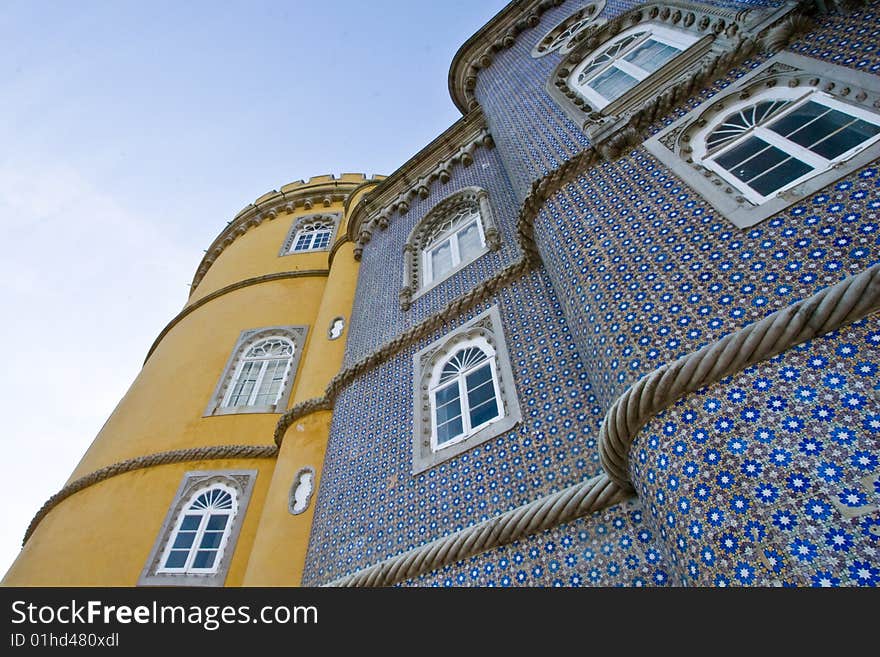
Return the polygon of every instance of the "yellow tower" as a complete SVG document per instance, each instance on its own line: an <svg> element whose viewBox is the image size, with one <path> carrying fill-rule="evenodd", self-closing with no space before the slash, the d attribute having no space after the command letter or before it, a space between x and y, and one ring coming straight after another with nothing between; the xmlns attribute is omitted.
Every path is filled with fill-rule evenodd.
<svg viewBox="0 0 880 657"><path fill-rule="evenodd" d="M325 404L315 402L341 367L347 326L357 279L357 265L347 233L348 209L379 181L357 174L317 176L265 194L237 214L208 249L196 273L188 302L156 339L139 374L61 490L38 513L28 530L24 547L2 582L8 586L257 585L299 585L312 518L311 494L319 482L331 415Z"/></svg>

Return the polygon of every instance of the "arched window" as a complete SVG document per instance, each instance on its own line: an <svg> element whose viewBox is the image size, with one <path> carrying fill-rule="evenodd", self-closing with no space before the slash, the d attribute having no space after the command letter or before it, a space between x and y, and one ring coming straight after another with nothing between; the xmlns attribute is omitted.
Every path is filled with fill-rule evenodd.
<svg viewBox="0 0 880 657"><path fill-rule="evenodd" d="M247 350L235 374L222 404L223 407L260 406L269 406L277 404L283 385L289 374L294 353L294 345L287 339L273 337L259 341Z"/></svg>
<svg viewBox="0 0 880 657"><path fill-rule="evenodd" d="M779 193L831 169L880 139L880 116L867 110L845 103L814 89L801 87L773 90L732 105L699 132L693 148L694 160L732 184L751 202L759 205Z"/></svg>
<svg viewBox="0 0 880 657"><path fill-rule="evenodd" d="M307 330L306 326L276 326L242 331L231 353L205 412L205 416L241 413L270 413L281 412L285 409L291 393Z"/></svg>
<svg viewBox="0 0 880 657"><path fill-rule="evenodd" d="M432 448L438 450L458 442L475 433L488 424L502 418L503 408L499 392L498 379L493 351L486 341L477 341L459 349L443 362L432 379L431 396L433 417Z"/></svg>
<svg viewBox="0 0 880 657"><path fill-rule="evenodd" d="M475 187L460 190L432 208L412 230L404 248L404 284L399 296L402 308L407 311L414 299L489 251L500 249L500 239L486 191Z"/></svg>
<svg viewBox="0 0 880 657"><path fill-rule="evenodd" d="M301 216L295 218L279 251L279 257L308 252L325 251L329 250L341 217L340 213L318 213Z"/></svg>
<svg viewBox="0 0 880 657"><path fill-rule="evenodd" d="M776 214L880 158L880 114L875 106L880 95L880 79L876 75L783 50L644 142L644 147L737 228L748 228Z"/></svg>
<svg viewBox="0 0 880 657"><path fill-rule="evenodd" d="M334 226L326 222L316 222L301 229L297 232L291 248L291 252L299 252L328 250Z"/></svg>
<svg viewBox="0 0 880 657"><path fill-rule="evenodd" d="M237 496L234 488L221 484L214 484L210 488L198 492L192 496L182 511L162 556L158 573L212 573L216 572L229 538L233 519L237 511Z"/></svg>
<svg viewBox="0 0 880 657"><path fill-rule="evenodd" d="M414 356L414 400L413 473L417 474L510 430L520 421L521 415L498 308L493 306L451 332L419 350Z"/></svg>
<svg viewBox="0 0 880 657"><path fill-rule="evenodd" d="M426 287L433 282L447 277L451 271L475 259L485 248L486 244L478 205L474 203L461 203L441 221L437 223L428 235L428 245L422 250L423 264L423 274L422 287Z"/></svg>
<svg viewBox="0 0 880 657"><path fill-rule="evenodd" d="M601 109L640 83L673 59L699 39L696 35L656 24L650 23L632 28L621 33L585 58L571 73L568 84L589 101L595 109Z"/></svg>
<svg viewBox="0 0 880 657"><path fill-rule="evenodd" d="M138 581L138 585L183 586L222 586L230 567L236 544L247 510L258 470L231 470L209 471L196 470L186 472L170 505Z"/></svg>

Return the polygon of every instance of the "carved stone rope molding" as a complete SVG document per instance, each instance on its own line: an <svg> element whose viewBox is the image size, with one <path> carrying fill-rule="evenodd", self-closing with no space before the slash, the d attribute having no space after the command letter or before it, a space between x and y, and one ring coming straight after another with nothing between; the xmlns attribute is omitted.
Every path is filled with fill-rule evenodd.
<svg viewBox="0 0 880 657"><path fill-rule="evenodd" d="M192 461L227 459L234 458L267 459L276 457L278 450L276 446L256 445L219 445L167 451L129 459L109 465L77 479L63 487L60 491L47 500L35 515L25 533L22 543L24 545L44 517L63 500L77 492L92 485L118 475L140 469L161 465Z"/></svg>
<svg viewBox="0 0 880 657"><path fill-rule="evenodd" d="M835 330L864 317L880 308L880 263L776 312L644 376L618 398L609 409L601 426L599 446L602 465L609 477L621 487L632 490L628 475L628 451L639 429L653 416L684 395L716 382L753 364L770 358L798 344Z"/></svg>
<svg viewBox="0 0 880 657"><path fill-rule="evenodd" d="M144 362L148 360L159 344L171 329L190 313L209 302L227 294L253 285L301 277L325 277L329 275L329 269L318 269L316 270L299 270L278 272L245 279L223 287L210 293L186 306L166 325L151 345Z"/></svg>
<svg viewBox="0 0 880 657"><path fill-rule="evenodd" d="M601 510L623 501L629 494L603 474L591 479L538 499L475 525L436 540L329 583L328 586L346 587L387 586L425 573L493 548L510 543L522 537L545 530L595 511Z"/></svg>

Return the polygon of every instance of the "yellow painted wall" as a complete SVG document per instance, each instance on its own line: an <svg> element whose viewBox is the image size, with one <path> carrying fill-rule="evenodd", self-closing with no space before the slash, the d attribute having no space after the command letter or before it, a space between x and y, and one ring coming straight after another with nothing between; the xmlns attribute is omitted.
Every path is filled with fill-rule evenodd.
<svg viewBox="0 0 880 657"><path fill-rule="evenodd" d="M271 445L280 412L203 416L241 331L277 325L305 325L309 327L288 405L320 395L341 366L358 270L343 220L337 231L337 248L329 275L293 277L247 285L197 304L217 289L266 274L328 268L330 251L278 257L293 222L301 215L343 210L343 204L336 203L276 216L238 236L217 258L187 303L190 310L175 319L156 344L145 365L71 475L69 482L113 463L163 451L204 446L238 444ZM260 469L225 584L297 585L300 581L317 489L306 512L295 517L288 512L288 496L294 473L306 464L315 468L317 488L332 414L322 410L292 424L278 459L234 459L192 462L158 466L119 475L76 492L44 516L2 583L6 585L79 585L130 586L136 584L183 476L189 470ZM341 338L329 341L327 333L333 318L342 315L347 323ZM328 175L281 188L284 193L331 182ZM348 189L363 182L363 176L351 175Z"/></svg>
<svg viewBox="0 0 880 657"><path fill-rule="evenodd" d="M244 583L249 586L295 586L301 583L314 509L332 417L331 412L319 411L296 420L287 431L279 454ZM297 389L292 404L323 395L326 386L341 367L357 279L358 263L353 256L353 244L345 241L336 251L309 348L302 363L303 380ZM294 515L289 512L289 498L295 474L305 466L311 466L315 472L314 490L308 508L302 514ZM329 340L327 333L333 318L343 316L346 323L344 333L336 340Z"/></svg>
<svg viewBox="0 0 880 657"><path fill-rule="evenodd" d="M43 519L2 581L3 586L135 586L186 471L196 470L258 469L254 487L226 580L227 587L241 584L274 464L272 459L229 459L172 464L125 473L79 491L56 507Z"/></svg>
<svg viewBox="0 0 880 657"><path fill-rule="evenodd" d="M328 251L317 251L279 256L279 252L293 224L302 217L319 212L342 212L342 203L336 203L327 208L316 208L309 211L301 210L291 214L280 213L275 219L266 219L258 226L250 229L240 236L219 255L190 297L189 304L217 290L242 280L279 272L309 270L326 270L328 266Z"/></svg>
<svg viewBox="0 0 880 657"><path fill-rule="evenodd" d="M279 325L310 325L306 348L314 325L314 319L326 279L318 277L291 279L260 284L231 292L200 307L187 316L164 337L75 470L72 478L79 477L107 464L145 454L198 445L237 444L270 444L279 414L242 414L202 417L242 329ZM293 390L301 379L301 362Z"/></svg>

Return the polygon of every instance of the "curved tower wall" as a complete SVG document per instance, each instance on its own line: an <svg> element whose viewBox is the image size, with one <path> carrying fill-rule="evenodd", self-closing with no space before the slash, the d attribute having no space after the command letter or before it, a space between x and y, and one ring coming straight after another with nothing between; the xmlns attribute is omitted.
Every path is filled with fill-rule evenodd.
<svg viewBox="0 0 880 657"><path fill-rule="evenodd" d="M348 320L357 264L346 252L344 219L340 219L331 250L282 255L281 250L294 224L302 217L320 213L345 214L344 202L349 192L366 182L361 174L346 174L341 177L320 176L268 193L242 211L208 250L186 305L164 330L151 349L143 368L68 480L68 484L108 466L179 450L244 445L271 448L277 423L283 411L211 415L208 408L241 331L276 326L307 326L287 406L317 394L340 367L344 339L328 340L331 319L341 316ZM256 470L248 505L224 583L238 586L274 567L259 546L251 559L256 537L284 531L307 537L309 515L291 515L287 509L292 476L299 465L312 464L320 472L328 413L321 412L303 419L296 428L297 440L288 440L278 462L271 454L261 458L186 458L179 462L132 469L80 490L56 505L39 522L3 582L12 585L136 585L185 472ZM303 559L305 547L291 548L289 540L285 560ZM284 568L285 583L298 584L298 576L288 565Z"/></svg>
<svg viewBox="0 0 880 657"><path fill-rule="evenodd" d="M526 0L509 4L459 50L450 73L450 90L465 116L383 181L319 178L268 194L244 211L207 251L187 310L162 333L141 374L72 478L113 462L161 450L236 442L280 447L277 457L163 465L118 475L71 495L44 516L6 580L10 582L135 582L182 474L197 467L260 470L226 584L371 583L413 585L877 585L878 513L877 314L873 314L680 397L665 399L667 409L641 420L628 451L628 491L608 481L600 457L603 418L628 387L650 372L876 264L877 163L864 156L751 226L739 227L726 209L734 196L722 183L713 188L656 144L676 142L678 121L712 106L749 76L813 71L779 86L791 89L806 82L849 103L879 106L875 31L880 5L821 13L810 3L760 2L657 3ZM740 44L671 87L639 98L626 122L574 108L552 88L565 56L531 57L536 44L565 18L591 5L602 8L582 45L596 48L621 30L653 20L701 30L699 44ZM431 415L424 365L462 333L492 338L507 416L496 432L439 456L430 452L423 419ZM236 335L245 328L274 324L310 327L285 415L201 417ZM418 226L470 189L489 202L497 234L478 257L425 291L413 279L412 257L422 257ZM288 213L306 214L300 195L314 189L313 203L345 214L329 254L305 254L289 265L276 253ZM313 493L301 515L288 511L293 480L306 469L314 474ZM90 523L103 528L84 545L56 540ZM340 315L347 320L342 340L327 340L328 323ZM122 508L139 510L149 523L126 517L108 523ZM169 392L168 381L185 381L185 395ZM821 79L833 69L846 88ZM345 201L327 190L343 184ZM115 551L126 557L104 566Z"/></svg>

